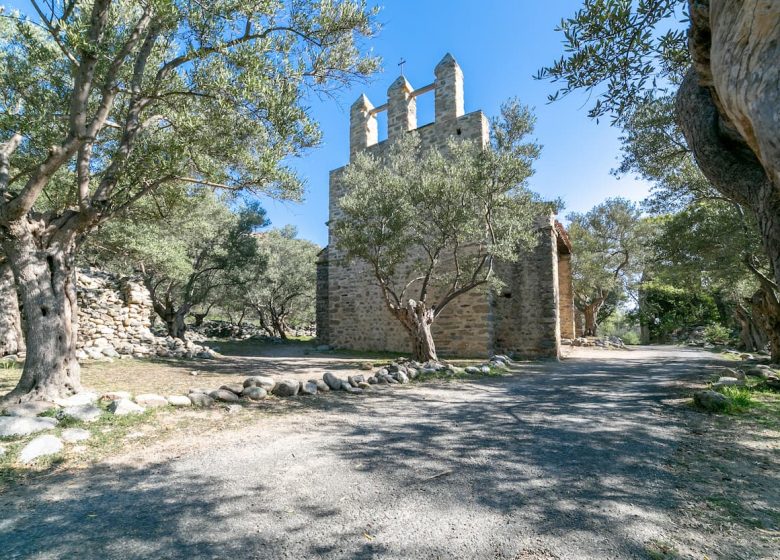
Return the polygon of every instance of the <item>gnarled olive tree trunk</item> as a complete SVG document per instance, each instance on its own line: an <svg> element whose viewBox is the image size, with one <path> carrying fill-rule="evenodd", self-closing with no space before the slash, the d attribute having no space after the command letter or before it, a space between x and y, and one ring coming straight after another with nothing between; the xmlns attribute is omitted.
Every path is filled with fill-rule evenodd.
<svg viewBox="0 0 780 560"><path fill-rule="evenodd" d="M760 163L776 190L780 191L780 140L778 135L780 103L780 5L776 0L692 0L690 9L692 26L691 51L700 80L699 85L712 88L714 101L723 120L733 127Z"/></svg>
<svg viewBox="0 0 780 560"><path fill-rule="evenodd" d="M0 264L0 357L25 351L24 336L22 330L22 322L15 281L11 265L4 259Z"/></svg>
<svg viewBox="0 0 780 560"><path fill-rule="evenodd" d="M597 300L585 306L581 309L584 319L584 336L597 336L597 326L598 328L597 320L598 314L605 300Z"/></svg>
<svg viewBox="0 0 780 560"><path fill-rule="evenodd" d="M144 283L150 294L153 308L156 314L165 323L167 334L172 337L186 340L186 328L185 319L195 305L195 302L185 301L177 308L174 300L173 293L180 287L174 282L169 282L164 292L160 286L160 282L155 282L153 274L147 274L144 269L142 275Z"/></svg>
<svg viewBox="0 0 780 560"><path fill-rule="evenodd" d="M776 294L772 291L762 288L755 293L750 300L752 313L766 334L769 340L772 360L775 363L780 363L780 303Z"/></svg>
<svg viewBox="0 0 780 560"><path fill-rule="evenodd" d="M191 306L184 304L177 309L168 303L161 304L154 300L153 305L155 311L165 324L168 336L185 340L186 334L186 328L185 319L190 310Z"/></svg>
<svg viewBox="0 0 780 560"><path fill-rule="evenodd" d="M431 331L431 326L435 317L435 310L427 306L425 302L409 299L401 308L393 307L391 311L401 323L407 332L410 338L413 359L420 362L438 361L435 345Z"/></svg>
<svg viewBox="0 0 780 560"><path fill-rule="evenodd" d="M740 326L740 339L742 349L750 352L762 350L768 342L764 327L754 315L742 303L738 302L734 312L735 317ZM752 300L747 302L752 305Z"/></svg>
<svg viewBox="0 0 780 560"><path fill-rule="evenodd" d="M766 0L690 0L691 23L689 41L693 65L679 88L676 103L677 120L702 172L719 192L752 211L758 223L764 250L769 260L774 280L771 289L776 300L780 279L780 86L780 3ZM773 355L777 355L780 338L780 323L770 319L766 324Z"/></svg>
<svg viewBox="0 0 780 560"><path fill-rule="evenodd" d="M28 350L21 379L14 390L1 399L4 403L34 400L49 400L63 397L81 390L79 365L75 355L78 326L74 257L76 252L75 233L54 227L44 218L36 219L29 215L8 225L4 230L3 249L14 275L18 292L26 317L24 332Z"/></svg>

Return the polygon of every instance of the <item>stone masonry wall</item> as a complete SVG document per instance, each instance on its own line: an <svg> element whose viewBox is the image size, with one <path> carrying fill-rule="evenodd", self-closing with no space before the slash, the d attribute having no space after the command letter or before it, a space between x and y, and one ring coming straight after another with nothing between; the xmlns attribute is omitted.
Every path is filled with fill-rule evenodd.
<svg viewBox="0 0 780 560"><path fill-rule="evenodd" d="M123 278L95 269L80 269L77 276L77 297L79 308L79 335L77 344L80 358L88 357L94 359L124 355L145 356L154 353L150 346L156 340L151 330L152 305L149 293L140 281Z"/></svg>
<svg viewBox="0 0 780 560"><path fill-rule="evenodd" d="M572 277L571 258L571 254L559 251L558 260L558 279L560 302L559 300L560 326L560 332L561 338L572 339L576 337L575 330Z"/></svg>
<svg viewBox="0 0 780 560"><path fill-rule="evenodd" d="M124 278L96 269L80 269L77 274L77 298L79 309L79 327L77 345L77 356L80 360L113 358L124 356L140 358L152 356L165 357L212 358L218 355L210 349L189 341L157 336L151 330L151 320L154 312L149 292L139 279Z"/></svg>
<svg viewBox="0 0 780 560"><path fill-rule="evenodd" d="M511 300L474 290L454 300L434 322L432 330L437 349L443 356L483 356L496 351L511 351L524 355L558 356L560 333L556 232L547 218L540 246L515 264L500 265L499 269L512 295ZM388 115L388 140L413 130L419 135L422 146L443 149L451 138L474 140L486 145L489 140L489 122L481 111L464 114L462 73L454 58L447 54L435 69L435 82L416 91L402 76L388 89L388 104L375 108L364 95L353 104L350 114L350 157L363 150L379 158L387 152L389 141L377 142L376 112L387 109ZM341 348L406 352L410 351L410 342L403 328L387 309L381 291L365 264L357 262L345 264L330 230L326 263L320 262L318 272L318 335L321 341ZM435 90L435 122L416 129L415 96ZM330 220L340 217L338 201L346 192L341 180L345 167L330 172ZM411 277L408 268L400 267L398 280Z"/></svg>
<svg viewBox="0 0 780 560"><path fill-rule="evenodd" d="M151 320L154 314L149 292L141 282L132 278L123 278L91 267L77 270L78 333L76 354L79 360L94 359L105 360L124 356L140 358L152 356L165 357L213 358L218 356L213 350L190 341L157 336L151 330ZM22 357L24 348L21 331L12 318L19 319L18 306L15 313L11 313L11 303L16 303L16 295L12 277L0 274L0 294L3 298L3 305L0 311L0 355L17 354ZM3 311L7 309L9 313L4 318Z"/></svg>
<svg viewBox="0 0 780 560"><path fill-rule="evenodd" d="M331 231L328 248L328 294L327 343L341 348L409 352L410 342L405 330L386 308L380 288L376 284L373 276L364 264L356 262L347 265L338 262L342 255L335 247L335 242ZM462 296L448 306L437 319L432 330L438 351L446 355L465 356L482 356L490 351L489 327L485 319L489 309L487 297L484 293L472 292ZM416 130L423 146L435 146L442 150L453 135L472 140L486 141L488 132L488 120L482 112L475 112L442 124L432 123ZM330 172L330 218L340 217L338 200L346 192L340 180L344 167ZM385 141L368 147L365 151L379 157L387 151L389 143Z"/></svg>
<svg viewBox="0 0 780 560"><path fill-rule="evenodd" d="M560 331L557 256L557 241L554 229L549 225L540 230L539 242L536 248L524 255L517 262L500 264L497 271L506 284L503 291L494 299L495 352L512 353L525 357L559 357Z"/></svg>
<svg viewBox="0 0 780 560"><path fill-rule="evenodd" d="M316 319L316 336L320 344L330 344L329 313L329 273L328 250L326 247L320 254L317 262L315 315Z"/></svg>

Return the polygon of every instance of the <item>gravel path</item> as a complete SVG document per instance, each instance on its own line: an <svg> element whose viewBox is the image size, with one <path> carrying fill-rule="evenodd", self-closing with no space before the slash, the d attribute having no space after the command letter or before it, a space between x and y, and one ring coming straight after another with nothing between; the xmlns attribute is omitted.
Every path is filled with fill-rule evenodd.
<svg viewBox="0 0 780 560"><path fill-rule="evenodd" d="M648 558L647 548L670 531L674 494L668 465L684 430L671 402L684 379L702 375L710 353L667 348L614 352L578 352L562 363L523 364L512 377L466 382L419 385L379 391L369 396L330 395L305 411L264 418L251 429L215 435L206 446L196 442L181 456L139 465L117 462L70 475L54 475L0 495L0 557L5 559L255 558L402 558L571 559Z"/></svg>

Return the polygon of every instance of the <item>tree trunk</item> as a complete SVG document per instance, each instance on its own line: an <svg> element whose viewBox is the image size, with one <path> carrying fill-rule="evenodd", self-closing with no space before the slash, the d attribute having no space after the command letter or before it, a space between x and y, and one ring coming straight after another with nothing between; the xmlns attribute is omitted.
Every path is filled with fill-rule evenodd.
<svg viewBox="0 0 780 560"><path fill-rule="evenodd" d="M585 326L583 336L596 336L598 324L597 321L598 314L603 304L604 300L603 299L599 299L589 304L584 306L582 310L584 317Z"/></svg>
<svg viewBox="0 0 780 560"><path fill-rule="evenodd" d="M769 293L764 287L755 293L750 301L752 313L759 323L765 332L769 340L772 362L776 363L780 363L780 302L778 302L777 295L773 293Z"/></svg>
<svg viewBox="0 0 780 560"><path fill-rule="evenodd" d="M287 340L287 327L285 319L285 315L282 313L277 313L273 308L269 306L269 309L272 321L274 331L276 332L277 336L283 340Z"/></svg>
<svg viewBox="0 0 780 560"><path fill-rule="evenodd" d="M738 134L731 123L719 113L711 89L702 85L695 69L690 69L677 92L676 105L677 120L700 169L714 187L726 197L750 209L756 217L761 235L762 244L774 276L774 291L780 283L780 191L747 143ZM773 354L777 352L774 348L780 340L780 322L770 320L767 324L767 336L773 343Z"/></svg>
<svg viewBox="0 0 780 560"><path fill-rule="evenodd" d="M412 335L413 355L413 359L420 362L438 361L435 345L432 335L430 323L423 321L418 324L416 331Z"/></svg>
<svg viewBox="0 0 780 560"><path fill-rule="evenodd" d="M188 312L188 306L185 305L179 308L179 310L168 314L163 318L166 324L166 328L169 336L183 340L186 340L186 329L185 318Z"/></svg>
<svg viewBox="0 0 780 560"><path fill-rule="evenodd" d="M208 314L208 310L204 313L194 313L192 314L194 318L194 327L198 327L202 326L203 323L205 318Z"/></svg>
<svg viewBox="0 0 780 560"><path fill-rule="evenodd" d="M16 354L25 350L24 338L22 330L22 323L15 281L10 264L6 261L0 261L0 356Z"/></svg>
<svg viewBox="0 0 780 560"><path fill-rule="evenodd" d="M174 286L170 285L165 293L164 298L160 299L158 288L155 284L151 275L144 275L144 282L151 295L153 308L157 316L165 323L167 334L172 337L186 340L185 335L186 330L185 319L192 308L194 304L185 302L176 310L171 294Z"/></svg>
<svg viewBox="0 0 780 560"><path fill-rule="evenodd" d="M27 353L22 376L16 388L0 400L5 403L35 400L50 400L67 396L81 391L80 368L75 354L78 326L74 258L76 247L71 238L63 233L57 242L52 240L53 234L47 232L48 223L27 218L7 226L7 236L3 242L4 251L14 274L18 291L26 316L24 332L27 348Z"/></svg>
<svg viewBox="0 0 780 560"><path fill-rule="evenodd" d="M758 160L777 190L780 191L780 143L778 139L777 111L780 104L780 89L778 85L778 61L780 57L780 3L770 0L692 0L690 8L691 24L691 53L702 86L710 87L714 94L714 101L723 120L736 131Z"/></svg>
<svg viewBox="0 0 780 560"><path fill-rule="evenodd" d="M410 300L405 308L391 310L401 322L409 334L412 348L412 356L414 360L419 362L438 361L435 345L431 331L431 326L434 320L434 310L429 308L424 302Z"/></svg>
<svg viewBox="0 0 780 560"><path fill-rule="evenodd" d="M768 342L763 326L757 323L756 319L752 316L751 312L738 302L734 312L736 319L740 326L740 337L742 349L750 352L762 350Z"/></svg>

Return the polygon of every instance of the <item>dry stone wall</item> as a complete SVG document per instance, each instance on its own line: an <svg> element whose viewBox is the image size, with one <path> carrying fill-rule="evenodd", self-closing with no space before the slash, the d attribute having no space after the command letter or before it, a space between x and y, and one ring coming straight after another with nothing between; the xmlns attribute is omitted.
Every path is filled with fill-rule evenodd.
<svg viewBox="0 0 780 560"><path fill-rule="evenodd" d="M140 280L126 277L122 278L95 268L86 268L77 270L78 332L76 355L79 360L104 360L121 357L217 357L216 353L208 348L193 342L158 336L151 330L153 311L150 294ZM0 356L14 355L19 360L23 360L25 353L22 327L23 311L19 309L13 278L9 267L3 267L0 262Z"/></svg>
<svg viewBox="0 0 780 560"><path fill-rule="evenodd" d="M149 292L140 280L126 277L122 278L94 268L79 269L77 276L77 297L79 309L79 334L77 344L77 355L80 360L114 358L122 356L142 358L151 356L168 357L215 357L216 353L208 348L189 341L157 336L151 330L153 310Z"/></svg>

